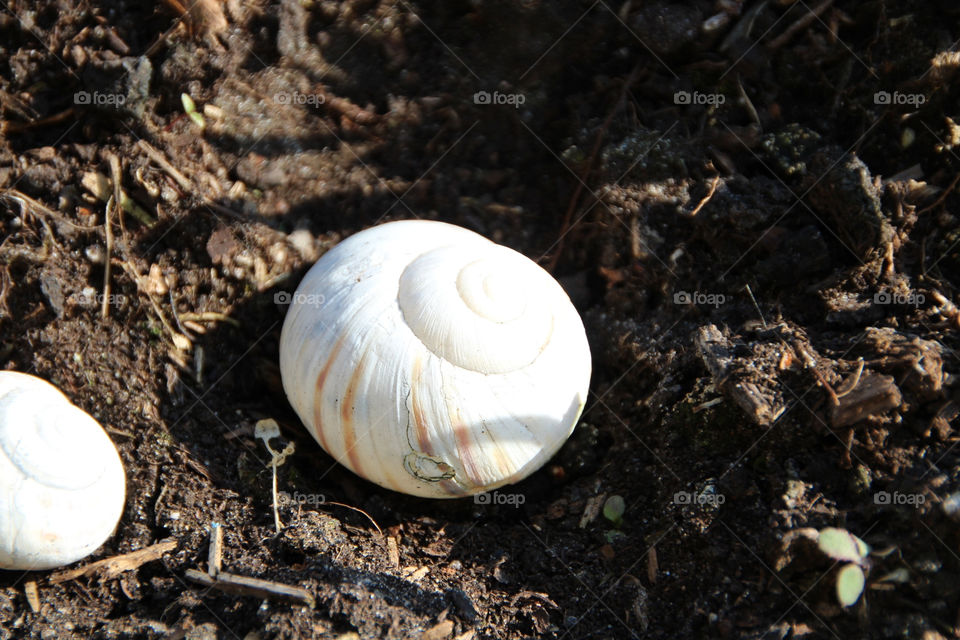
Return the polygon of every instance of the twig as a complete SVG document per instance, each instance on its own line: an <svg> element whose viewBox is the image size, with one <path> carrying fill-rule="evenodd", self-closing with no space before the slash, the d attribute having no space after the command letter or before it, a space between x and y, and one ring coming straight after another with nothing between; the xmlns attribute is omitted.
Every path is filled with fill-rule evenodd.
<svg viewBox="0 0 960 640"><path fill-rule="evenodd" d="M818 364L817 359L809 354L798 341L794 341L794 345L795 349L802 358L805 369L809 369L817 379L820 384L826 391L830 397L833 407L840 407L840 401L835 391L817 367Z"/></svg>
<svg viewBox="0 0 960 640"><path fill-rule="evenodd" d="M168 174L172 178L173 178L182 189L187 192L193 192L195 189L191 181L178 170L166 159L162 153L151 145L146 140L140 139L138 144L144 152Z"/></svg>
<svg viewBox="0 0 960 640"><path fill-rule="evenodd" d="M705 410L722 403L724 399L723 397L717 397L693 407L692 411L695 414Z"/></svg>
<svg viewBox="0 0 960 640"><path fill-rule="evenodd" d="M197 189L191 180L169 162L162 153L146 141L142 139L137 143L145 153L158 165L187 193L196 193ZM248 221L248 217L216 202L204 194L201 198L204 205L218 212L242 221Z"/></svg>
<svg viewBox="0 0 960 640"><path fill-rule="evenodd" d="M770 42L766 47L770 50L775 50L784 44L798 32L808 26L832 5L834 0L824 0L822 3L797 20L792 24L779 36Z"/></svg>
<svg viewBox="0 0 960 640"><path fill-rule="evenodd" d="M113 235L111 225L111 213L114 208L121 209L121 170L119 160L115 154L109 153L108 157L113 185L113 195L106 204L105 219L106 255L104 274L103 296L101 304L101 317L105 320L109 315L110 294L111 258L113 247Z"/></svg>
<svg viewBox="0 0 960 640"><path fill-rule="evenodd" d="M919 215L925 213L942 204L948 196L955 188L960 180L960 173L958 173L948 187L932 204L916 212Z"/></svg>
<svg viewBox="0 0 960 640"><path fill-rule="evenodd" d="M848 468L852 467L852 461L851 456L855 433L854 428L848 428L844 444L844 451L841 457L840 463L842 468Z"/></svg>
<svg viewBox="0 0 960 640"><path fill-rule="evenodd" d="M223 572L215 578L201 571L194 569L187 569L185 577L206 587L214 588L224 592L245 596L251 596L261 598L271 598L291 601L311 607L315 607L315 600L312 594L303 588L291 586L276 582L241 576Z"/></svg>
<svg viewBox="0 0 960 640"><path fill-rule="evenodd" d="M104 273L104 278L103 291L101 303L101 316L104 320L109 316L110 281L111 267L110 260L113 247L113 237L111 227L111 211L113 210L116 200L112 195L105 204L105 221L104 225L106 240L106 261Z"/></svg>
<svg viewBox="0 0 960 640"><path fill-rule="evenodd" d="M838 396L821 372L814 366L811 370L820 383L828 393L834 406L839 407L840 405L840 401Z"/></svg>
<svg viewBox="0 0 960 640"><path fill-rule="evenodd" d="M331 501L327 501L323 504L329 504L346 508L360 513L367 517L377 530L382 537L383 533L382 530L373 518L366 512L361 509L345 504L337 502Z"/></svg>
<svg viewBox="0 0 960 640"><path fill-rule="evenodd" d="M856 388L860 381L865 364L864 360L860 357L858 368L852 379L847 379L853 381L845 386L848 386L841 392L838 387L836 398L841 398L847 395Z"/></svg>
<svg viewBox="0 0 960 640"><path fill-rule="evenodd" d="M737 81L738 90L742 101L747 110L750 117L754 124L762 128L762 122L752 101L746 91L738 74Z"/></svg>
<svg viewBox="0 0 960 640"><path fill-rule="evenodd" d="M223 542L223 528L218 522L212 522L210 529L210 544L208 554L208 574L211 578L215 578L221 573Z"/></svg>
<svg viewBox="0 0 960 640"><path fill-rule="evenodd" d="M20 205L22 214L27 213L42 214L56 221L67 225L79 230L90 231L98 230L98 226L85 226L74 223L62 215L48 208L38 201L15 189L8 189L0 193L0 199L6 199L15 201Z"/></svg>
<svg viewBox="0 0 960 640"><path fill-rule="evenodd" d="M761 320L762 325L765 331L767 328L767 324L757 301L748 283L747 285L746 283L745 288L748 293L755 308L756 309Z"/></svg>
<svg viewBox="0 0 960 640"><path fill-rule="evenodd" d="M241 325L239 321L225 314L217 312L200 312L196 313L190 312L180 313L180 319L185 322L191 321L208 322L226 322L240 329Z"/></svg>
<svg viewBox="0 0 960 640"><path fill-rule="evenodd" d="M169 287L167 291L169 300L171 307L171 313L177 326L182 334L186 336L192 340L193 338L188 330L184 326L176 309L176 304L173 293L174 287Z"/></svg>
<svg viewBox="0 0 960 640"><path fill-rule="evenodd" d="M124 572L135 569L148 562L161 558L163 554L177 547L177 540L169 539L130 553L124 554L101 560L79 568L52 574L48 579L49 583L56 584L75 579L82 576L89 576L100 572L107 578L112 578Z"/></svg>
<svg viewBox="0 0 960 640"><path fill-rule="evenodd" d="M701 200L695 208L689 215L692 217L696 216L700 211L709 201L713 196L716 190L719 180L719 175L714 177L709 190L705 197Z"/></svg>
<svg viewBox="0 0 960 640"><path fill-rule="evenodd" d="M27 130L39 128L59 123L67 119L75 114L74 107L70 108L52 115L25 123L3 122L0 126L0 130L5 134L12 134Z"/></svg>
<svg viewBox="0 0 960 640"><path fill-rule="evenodd" d="M138 291L142 292L148 299L159 318L162 324L171 336L171 340L176 348L185 351L189 349L192 343L188 337L176 332L170 324L162 310L154 299L153 295L148 291L142 277L139 273L134 265L128 260L117 261L123 268L133 279L137 285Z"/></svg>

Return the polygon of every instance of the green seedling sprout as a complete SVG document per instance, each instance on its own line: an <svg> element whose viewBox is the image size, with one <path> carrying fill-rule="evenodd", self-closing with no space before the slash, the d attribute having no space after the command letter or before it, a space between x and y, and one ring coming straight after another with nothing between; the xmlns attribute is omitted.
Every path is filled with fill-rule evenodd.
<svg viewBox="0 0 960 640"><path fill-rule="evenodd" d="M99 200L106 203L113 195L113 185L110 178L100 172L85 172L81 179L81 185ZM121 188L120 195L122 209L132 215L140 222L149 227L157 222Z"/></svg>
<svg viewBox="0 0 960 640"><path fill-rule="evenodd" d="M869 567L869 561L867 557L870 552L869 546L859 538L844 529L828 527L820 530L817 544L821 552L834 560L845 563L837 573L836 582L836 592L839 603L844 607L849 607L856 603L862 594L865 586L865 576L864 569Z"/></svg>
<svg viewBox="0 0 960 640"><path fill-rule="evenodd" d="M618 495L613 495L606 500L603 507L603 514L605 518L613 524L615 528L620 528L622 524L622 518L626 507L624 499Z"/></svg>
<svg viewBox="0 0 960 640"><path fill-rule="evenodd" d="M606 499L602 511L604 516L616 529L607 531L604 536L608 543L612 543L619 537L623 535L619 530L623 523L623 516L626 507L624 499L618 495L613 495Z"/></svg>
<svg viewBox="0 0 960 640"><path fill-rule="evenodd" d="M190 118L196 124L202 129L205 128L205 121L202 115L196 110L196 106L194 101L190 95L186 93L181 93L181 101L185 112Z"/></svg>
<svg viewBox="0 0 960 640"><path fill-rule="evenodd" d="M839 603L845 608L851 606L857 602L863 592L865 584L865 576L862 569L858 565L850 563L843 566L839 571L836 578L836 591Z"/></svg>

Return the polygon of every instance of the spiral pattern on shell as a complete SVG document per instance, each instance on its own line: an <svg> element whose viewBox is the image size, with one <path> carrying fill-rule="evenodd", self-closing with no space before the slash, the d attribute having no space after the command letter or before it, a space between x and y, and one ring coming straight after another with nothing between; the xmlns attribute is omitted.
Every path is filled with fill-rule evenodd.
<svg viewBox="0 0 960 640"><path fill-rule="evenodd" d="M72 403L54 386L41 379L22 373L3 371L0 375L0 569L46 569L74 562L94 552L113 531L122 513L125 495L125 475L118 453L107 435L94 419Z"/></svg>
<svg viewBox="0 0 960 640"><path fill-rule="evenodd" d="M355 234L329 251L311 268L294 295L281 335L280 361L284 387L292 406L323 448L354 472L382 486L418 496L455 497L485 491L520 480L544 464L568 438L584 406L590 375L590 354L582 322L565 292L549 274L523 255L465 229L440 222L404 221L389 223Z"/></svg>

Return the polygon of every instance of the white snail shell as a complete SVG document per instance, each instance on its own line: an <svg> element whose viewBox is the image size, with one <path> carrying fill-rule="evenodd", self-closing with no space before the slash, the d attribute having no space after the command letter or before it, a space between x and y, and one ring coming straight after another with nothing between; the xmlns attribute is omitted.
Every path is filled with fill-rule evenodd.
<svg viewBox="0 0 960 640"><path fill-rule="evenodd" d="M388 223L357 233L330 250L310 269L294 295L281 333L280 364L285 394L305 425L327 452L357 474L384 487L417 496L448 498L483 492L524 478L544 464L570 435L583 408L590 378L591 358L582 321L563 289L547 272L521 254L463 228L439 222L413 220Z"/></svg>
<svg viewBox="0 0 960 640"><path fill-rule="evenodd" d="M125 475L118 452L105 432L93 418L70 402L57 388L40 378L16 372L2 371L0 375L0 569L47 569L71 563L92 553L111 535L122 513L125 497Z"/></svg>

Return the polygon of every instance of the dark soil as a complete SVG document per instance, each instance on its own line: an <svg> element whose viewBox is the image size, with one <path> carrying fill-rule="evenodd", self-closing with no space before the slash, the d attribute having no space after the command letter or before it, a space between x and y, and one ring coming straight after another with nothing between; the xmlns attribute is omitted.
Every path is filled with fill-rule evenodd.
<svg viewBox="0 0 960 640"><path fill-rule="evenodd" d="M176 549L117 576L97 574L54 583L49 572L0 573L0 638L960 638L960 449L957 442L960 269L958 79L960 8L946 0L547 2L361 0L201 1L206 17L178 15L176 3L37 1L4 3L0 16L0 366L45 377L101 421L120 451L128 477L127 506L115 535L87 563L173 539ZM380 222L414 216L458 223L537 259L560 279L583 314L595 358L590 400L575 435L547 468L501 493L522 505L420 500L379 489L334 464L301 427L280 389L277 356L284 297L318 256L345 236ZM223 571L305 588L316 607L212 590L186 580L187 569L205 569L211 522L224 526ZM853 607L840 607L833 587L839 565L803 541L823 527L845 528L871 545L865 591ZM297 449L278 470L278 489L312 499L280 508L281 532L274 529L269 455L252 427L272 417ZM109 184L95 197L96 172L107 181L116 169L133 206L107 220ZM606 518L600 507L614 494L626 501L622 518ZM25 583L39 588L38 610L27 601ZM186 116L180 94L191 96L199 116Z"/></svg>

